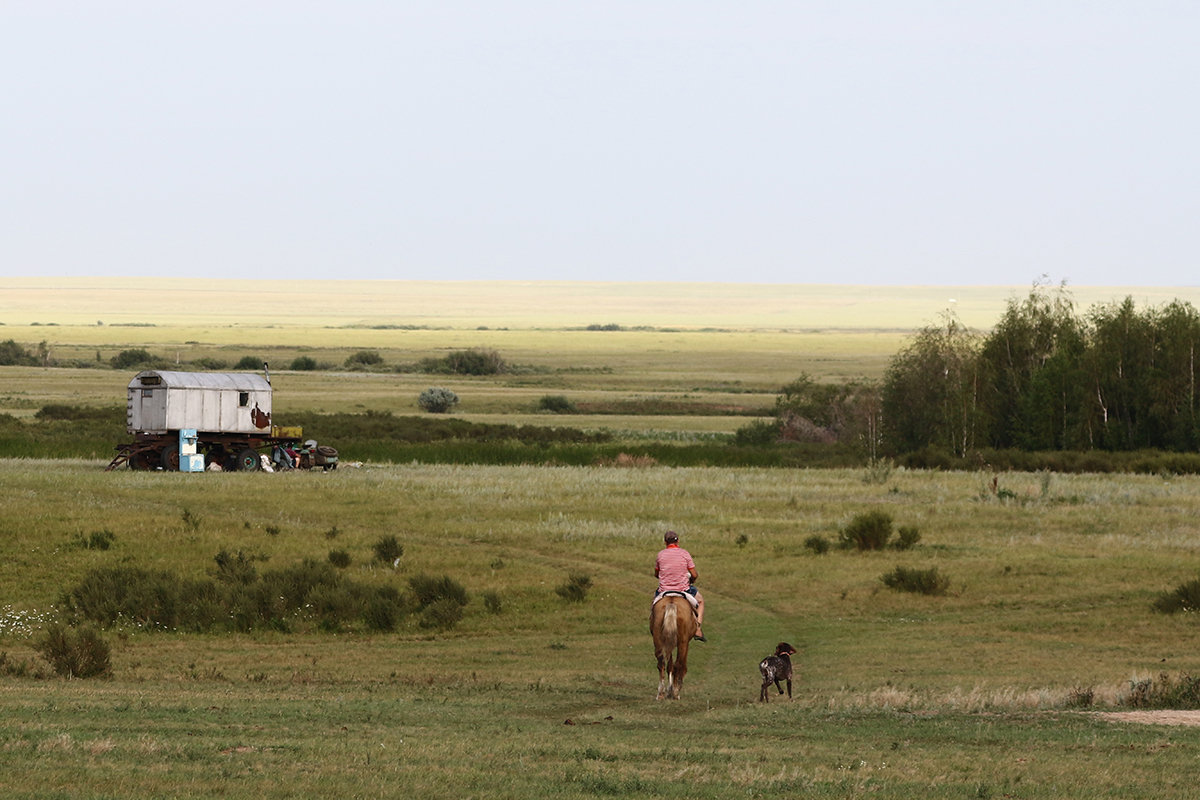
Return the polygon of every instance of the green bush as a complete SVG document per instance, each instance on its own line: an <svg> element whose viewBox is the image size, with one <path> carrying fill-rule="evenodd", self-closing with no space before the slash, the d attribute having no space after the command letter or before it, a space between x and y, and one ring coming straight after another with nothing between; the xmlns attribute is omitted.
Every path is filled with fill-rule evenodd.
<svg viewBox="0 0 1200 800"><path fill-rule="evenodd" d="M825 537L818 535L812 535L805 539L804 543L804 547L809 550L818 555L827 553L831 548L831 542Z"/></svg>
<svg viewBox="0 0 1200 800"><path fill-rule="evenodd" d="M364 622L369 630L384 632L394 631L408 610L402 596L394 587L379 587L367 600L363 615Z"/></svg>
<svg viewBox="0 0 1200 800"><path fill-rule="evenodd" d="M944 575L935 567L924 569L909 568L898 565L893 571L882 576L881 579L885 586L896 590L916 593L933 596L940 596L947 593L950 583L949 578Z"/></svg>
<svg viewBox="0 0 1200 800"><path fill-rule="evenodd" d="M33 366L37 364L37 358L14 340L10 339L0 343L0 366Z"/></svg>
<svg viewBox="0 0 1200 800"><path fill-rule="evenodd" d="M902 526L897 529L897 539L890 544L891 548L902 551L912 549L920 541L921 535L918 529L912 526Z"/></svg>
<svg viewBox="0 0 1200 800"><path fill-rule="evenodd" d="M440 598L423 609L419 622L420 627L428 629L447 630L453 628L463 617L463 607L453 599L447 598Z"/></svg>
<svg viewBox="0 0 1200 800"><path fill-rule="evenodd" d="M560 597L569 602L583 602L592 586L592 580L589 575L578 573L571 573L565 583L555 588L555 593Z"/></svg>
<svg viewBox="0 0 1200 800"><path fill-rule="evenodd" d="M839 541L841 546L862 551L883 549L887 544L892 532L892 517L887 513L880 511L871 511L856 515L846 527L839 533Z"/></svg>
<svg viewBox="0 0 1200 800"><path fill-rule="evenodd" d="M508 370L507 364L497 351L488 349L475 348L471 349L455 351L442 358L425 358L417 366L423 372L434 374L454 374L479 376L500 374Z"/></svg>
<svg viewBox="0 0 1200 800"><path fill-rule="evenodd" d="M558 414L572 414L577 413L578 409L565 395L545 395L539 399L537 410L539 411Z"/></svg>
<svg viewBox="0 0 1200 800"><path fill-rule="evenodd" d="M385 535L375 542L373 546L374 556L375 560L394 565L403 555L404 548L395 535Z"/></svg>
<svg viewBox="0 0 1200 800"><path fill-rule="evenodd" d="M462 607L468 603L468 593L463 586L448 576L437 578L428 575L422 574L409 578L409 584L419 609L424 609L442 600L450 600Z"/></svg>
<svg viewBox="0 0 1200 800"><path fill-rule="evenodd" d="M382 356L376 351L372 350L360 350L348 357L345 362L345 366L351 368L360 367L358 368L377 366L383 364L384 360Z"/></svg>
<svg viewBox="0 0 1200 800"><path fill-rule="evenodd" d="M351 556L346 550L331 550L328 555L328 560L330 564L339 569L344 569L350 566L351 562Z"/></svg>
<svg viewBox="0 0 1200 800"><path fill-rule="evenodd" d="M95 629L86 626L73 631L60 625L52 625L33 647L51 666L55 673L63 677L82 678L111 676L110 647Z"/></svg>
<svg viewBox="0 0 1200 800"><path fill-rule="evenodd" d="M110 363L114 369L127 369L147 366L159 361L158 357L154 356L145 349L138 348L124 350L119 353L110 359Z"/></svg>
<svg viewBox="0 0 1200 800"><path fill-rule="evenodd" d="M234 366L234 370L239 371L257 371L263 368L265 361L262 357L248 355L241 358Z"/></svg>
<svg viewBox="0 0 1200 800"><path fill-rule="evenodd" d="M258 559L248 556L242 551L232 554L223 549L214 556L214 561L216 565L215 576L218 581L225 584L249 584L258 580L258 573L252 562Z"/></svg>
<svg viewBox="0 0 1200 800"><path fill-rule="evenodd" d="M422 391L418 398L418 405L424 410L431 413L445 413L458 404L459 398L453 391L440 387L432 387Z"/></svg>
<svg viewBox="0 0 1200 800"><path fill-rule="evenodd" d="M293 371L311 371L316 370L318 366L316 361L312 358L307 356L300 356L291 361L290 368Z"/></svg>
<svg viewBox="0 0 1200 800"><path fill-rule="evenodd" d="M736 445L748 447L760 447L775 444L780 439L780 427L777 421L756 420L736 430L734 440Z"/></svg>

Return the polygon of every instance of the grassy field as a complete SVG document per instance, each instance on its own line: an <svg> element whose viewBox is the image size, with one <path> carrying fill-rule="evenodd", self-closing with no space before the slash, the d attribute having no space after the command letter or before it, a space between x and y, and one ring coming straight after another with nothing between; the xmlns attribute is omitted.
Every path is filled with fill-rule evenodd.
<svg viewBox="0 0 1200 800"><path fill-rule="evenodd" d="M9 664L36 662L31 643L63 591L98 566L125 563L203 578L219 550L242 550L275 567L346 550L351 580L403 588L415 574L450 574L472 594L463 621L451 631L433 633L408 620L395 633L321 632L300 617L291 631L222 635L151 631L129 623L112 633L114 678L66 681L9 675L0 680L4 719L0 763L9 797L257 796L589 797L593 796L1040 797L1190 797L1197 729L1117 724L1093 712L1119 706L1135 680L1200 671L1193 620L1151 612L1153 597L1195 576L1200 481L1191 478L1003 475L993 492L989 474L904 472L406 466L294 475L101 473L96 462L0 462L1 584L6 587L2 649ZM695 646L682 702L653 701L657 678L645 623L653 555L666 528L676 528L697 559L709 608L709 643ZM834 539L855 513L881 509L922 534L913 551L815 553L804 544L812 536ZM757 662L781 638L800 648L797 698L758 705ZM936 567L952 580L947 596L929 597L886 589L880 577L897 566ZM586 572L595 584L585 603L567 603L553 592L571 572ZM371 560L371 546L384 533L396 534L406 549L397 568ZM79 546L91 531L115 534L108 551ZM503 601L500 613L491 613L480 598L491 591ZM1072 704L1084 688L1096 698L1089 709Z"/></svg>
<svg viewBox="0 0 1200 800"><path fill-rule="evenodd" d="M1119 723L1104 712L1128 707L1134 684L1200 674L1194 615L1152 612L1153 599L1198 576L1200 478L1163 475L1064 475L1023 473L629 467L366 465L324 474L105 472L97 460L0 460L0 786L8 798L228 797L565 797L1193 798L1200 728ZM770 407L778 387L805 371L822 378L878 377L909 331L934 320L952 296L967 323L987 327L1019 289L764 287L536 284L278 284L6 279L0 279L0 339L48 343L53 358L101 363L88 368L0 367L0 411L28 420L45 404L122 408L130 375L105 363L122 348L145 347L170 359L266 357L274 368L276 419L304 412L415 411L415 395L433 382L455 389L466 419L608 428L627 436L728 434L748 418L723 415L536 415L535 404L546 393L611 405L659 400L745 408ZM312 610L298 610L286 626L223 634L154 629L126 620L103 634L112 647L112 678L61 680L34 649L67 592L99 568L166 570L184 583L212 576L218 552L241 552L264 571L345 554L344 581L405 592L419 575L450 576L470 592L462 620L450 630L425 629L414 614L386 634L355 625L324 629ZM698 559L710 642L695 645L681 702L655 702L657 679L646 623L653 557L670 527ZM815 552L813 538L833 542L858 513L880 510L921 535L913 550ZM458 347L494 347L521 371L493 378L434 377L390 369ZM796 698L759 705L757 662L783 639L799 648ZM301 353L335 365L360 348L378 349L390 367L377 373L278 369ZM898 568L935 569L950 582L942 597L894 591L881 580ZM575 572L594 583L584 603L568 603L555 592ZM1095 295L1161 303L1188 291L1112 290ZM393 534L405 549L395 565L374 559L374 544Z"/></svg>

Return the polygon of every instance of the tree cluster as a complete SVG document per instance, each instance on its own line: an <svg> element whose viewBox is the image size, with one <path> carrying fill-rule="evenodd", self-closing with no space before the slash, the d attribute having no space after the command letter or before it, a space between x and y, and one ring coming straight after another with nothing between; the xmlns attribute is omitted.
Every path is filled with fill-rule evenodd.
<svg viewBox="0 0 1200 800"><path fill-rule="evenodd" d="M977 448L1036 450L1195 450L1200 443L1200 398L1197 394L1197 347L1200 342L1200 312L1179 299L1160 307L1138 309L1131 298L1095 306L1080 317L1064 286L1052 289L1036 284L1024 300L1011 299L999 323L985 336L969 330L948 313L940 325L925 327L890 363L881 391L883 437L890 451L907 452L933 447L961 456Z"/></svg>

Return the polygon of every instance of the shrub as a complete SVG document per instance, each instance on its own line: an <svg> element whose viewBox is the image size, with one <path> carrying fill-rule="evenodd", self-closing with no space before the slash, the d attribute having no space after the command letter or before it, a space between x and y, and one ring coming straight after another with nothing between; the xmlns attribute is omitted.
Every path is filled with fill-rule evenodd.
<svg viewBox="0 0 1200 800"><path fill-rule="evenodd" d="M13 340L13 338L0 343L0 366L29 366L36 365L37 361L34 355Z"/></svg>
<svg viewBox="0 0 1200 800"><path fill-rule="evenodd" d="M234 365L234 369L240 371L256 371L261 369L265 361L260 357L247 355L243 357Z"/></svg>
<svg viewBox="0 0 1200 800"><path fill-rule="evenodd" d="M1162 593L1154 601L1151 607L1162 613L1173 614L1177 612L1192 612L1200 609L1200 578L1182 584L1172 591Z"/></svg>
<svg viewBox="0 0 1200 800"><path fill-rule="evenodd" d="M422 392L419 396L418 401L419 406L424 410L431 413L444 413L459 403L459 397L451 390L439 387L431 387Z"/></svg>
<svg viewBox="0 0 1200 800"><path fill-rule="evenodd" d="M393 564L401 558L404 552L404 548L395 535L387 535L380 538L373 546L374 556L375 560Z"/></svg>
<svg viewBox="0 0 1200 800"><path fill-rule="evenodd" d="M143 348L124 350L110 359L110 363L114 369L125 369L147 365L154 362L158 359Z"/></svg>
<svg viewBox="0 0 1200 800"><path fill-rule="evenodd" d="M540 398L538 405L538 411L560 414L572 414L577 413L577 408L565 395L546 395Z"/></svg>
<svg viewBox="0 0 1200 800"><path fill-rule="evenodd" d="M394 587L380 587L368 598L363 615L364 622L369 630L388 632L395 630L399 622L407 612L402 596Z"/></svg>
<svg viewBox="0 0 1200 800"><path fill-rule="evenodd" d="M831 542L827 539L819 535L811 535L804 542L804 547L809 550L818 555L827 553L831 548Z"/></svg>
<svg viewBox="0 0 1200 800"><path fill-rule="evenodd" d="M920 569L897 566L893 571L881 576L882 583L890 588L898 590L934 596L944 595L948 591L950 583L949 578L939 572L938 568Z"/></svg>
<svg viewBox="0 0 1200 800"><path fill-rule="evenodd" d="M34 645L34 649L49 662L55 673L61 676L79 678L106 677L111 675L110 647L94 628L84 627L73 632L61 625L54 625L47 630L45 636Z"/></svg>
<svg viewBox="0 0 1200 800"><path fill-rule="evenodd" d="M735 444L741 446L765 446L775 444L780 439L780 428L777 421L769 421L757 420L737 429L734 439Z"/></svg>
<svg viewBox="0 0 1200 800"><path fill-rule="evenodd" d="M301 356L294 359L290 365L290 369L294 371L312 371L317 369L317 363L313 358L306 356Z"/></svg>
<svg viewBox="0 0 1200 800"><path fill-rule="evenodd" d="M468 602L468 594L463 586L448 576L436 578L423 574L409 578L409 584L419 608L424 609L442 600L449 600L460 606L465 606Z"/></svg>
<svg viewBox="0 0 1200 800"><path fill-rule="evenodd" d="M247 584L255 582L259 577L256 569L253 564L256 559L252 556L248 556L242 551L232 554L223 549L214 556L214 561L216 565L215 576L218 582L226 584Z"/></svg>
<svg viewBox="0 0 1200 800"><path fill-rule="evenodd" d="M455 351L442 358L425 358L418 363L417 368L425 373L436 374L492 375L507 372L508 366L496 350L474 349Z"/></svg>
<svg viewBox="0 0 1200 800"><path fill-rule="evenodd" d="M346 568L350 566L351 562L351 556L347 551L341 550L331 550L328 555L328 560L330 564L337 568Z"/></svg>
<svg viewBox="0 0 1200 800"><path fill-rule="evenodd" d="M419 623L420 627L430 629L447 630L454 627L462 618L463 614L462 605L449 598L442 598L432 603L423 610Z"/></svg>
<svg viewBox="0 0 1200 800"><path fill-rule="evenodd" d="M839 539L840 543L843 547L856 549L861 551L884 549L892 533L892 517L887 513L880 511L872 511L856 515L846 527L840 532Z"/></svg>
<svg viewBox="0 0 1200 800"><path fill-rule="evenodd" d="M592 586L592 581L589 575L577 573L570 573L567 582L555 588L555 593L560 597L569 602L583 602L586 598L588 592Z"/></svg>
<svg viewBox="0 0 1200 800"><path fill-rule="evenodd" d="M344 365L351 368L358 367L368 367L381 365L385 359L376 351L372 350L360 350L347 358Z"/></svg>
<svg viewBox="0 0 1200 800"><path fill-rule="evenodd" d="M897 539L890 544L892 548L898 550L908 550L912 548L920 541L921 535L918 529L912 526L902 526L897 529Z"/></svg>

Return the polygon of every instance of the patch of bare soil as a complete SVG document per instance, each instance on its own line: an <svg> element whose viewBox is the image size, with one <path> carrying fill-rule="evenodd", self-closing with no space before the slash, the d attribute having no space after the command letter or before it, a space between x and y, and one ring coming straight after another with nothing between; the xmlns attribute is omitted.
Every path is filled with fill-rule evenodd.
<svg viewBox="0 0 1200 800"><path fill-rule="evenodd" d="M1112 712L1100 712L1096 714L1097 717L1115 722L1128 722L1144 724L1149 724L1183 726L1200 726L1200 710L1148 710L1144 711Z"/></svg>

